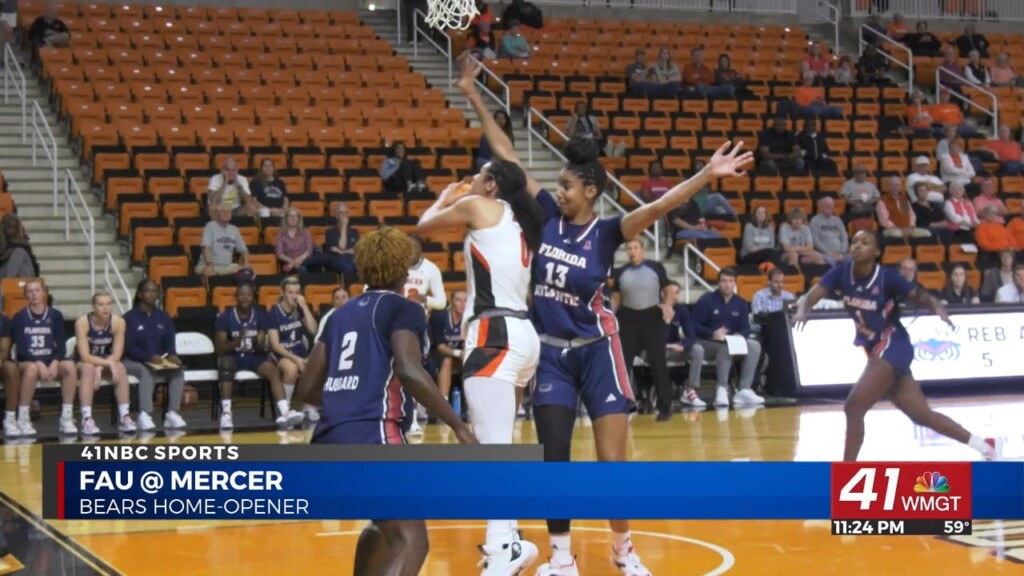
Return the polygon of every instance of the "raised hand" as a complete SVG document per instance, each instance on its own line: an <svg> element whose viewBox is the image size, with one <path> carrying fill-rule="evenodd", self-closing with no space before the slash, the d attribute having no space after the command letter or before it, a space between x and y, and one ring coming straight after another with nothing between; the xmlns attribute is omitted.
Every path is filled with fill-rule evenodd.
<svg viewBox="0 0 1024 576"><path fill-rule="evenodd" d="M740 154L745 142L741 141L729 151L732 142L727 141L719 148L708 162L707 167L712 177L718 177L741 176L745 174L745 169L753 163L754 157L753 152L749 151Z"/></svg>
<svg viewBox="0 0 1024 576"><path fill-rule="evenodd" d="M457 87L465 94L468 95L476 92L476 85L475 87L476 78L480 71L481 64L471 52L465 52L458 58L460 74L460 77L456 83Z"/></svg>

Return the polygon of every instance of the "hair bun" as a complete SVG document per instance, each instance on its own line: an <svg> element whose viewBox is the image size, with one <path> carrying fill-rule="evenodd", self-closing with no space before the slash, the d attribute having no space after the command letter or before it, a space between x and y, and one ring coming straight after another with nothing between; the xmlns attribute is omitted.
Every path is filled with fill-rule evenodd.
<svg viewBox="0 0 1024 576"><path fill-rule="evenodd" d="M569 163L579 165L584 164L598 160L600 153L599 147L595 141L591 139L573 138L564 146L563 152Z"/></svg>

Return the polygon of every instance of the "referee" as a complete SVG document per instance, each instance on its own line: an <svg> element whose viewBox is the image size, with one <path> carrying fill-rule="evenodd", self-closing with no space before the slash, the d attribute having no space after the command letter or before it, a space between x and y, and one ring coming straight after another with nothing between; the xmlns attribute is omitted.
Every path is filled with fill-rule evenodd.
<svg viewBox="0 0 1024 576"><path fill-rule="evenodd" d="M628 264L612 272L613 288L618 294L617 316L620 326L619 330L626 367L632 373L634 359L643 351L652 371L657 398L657 422L671 420L673 395L668 376L665 341L666 325L673 319L674 311L670 303L663 302L662 288L670 283L663 265L645 258L645 246L642 240L636 239L627 243Z"/></svg>

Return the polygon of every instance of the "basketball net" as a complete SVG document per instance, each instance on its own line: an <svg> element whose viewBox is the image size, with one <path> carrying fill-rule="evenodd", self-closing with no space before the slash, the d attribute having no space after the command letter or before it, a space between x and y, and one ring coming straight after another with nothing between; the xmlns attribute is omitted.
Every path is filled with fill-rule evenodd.
<svg viewBox="0 0 1024 576"><path fill-rule="evenodd" d="M427 25L442 31L448 29L466 30L475 16L479 14L474 0L428 0L428 14L425 20Z"/></svg>

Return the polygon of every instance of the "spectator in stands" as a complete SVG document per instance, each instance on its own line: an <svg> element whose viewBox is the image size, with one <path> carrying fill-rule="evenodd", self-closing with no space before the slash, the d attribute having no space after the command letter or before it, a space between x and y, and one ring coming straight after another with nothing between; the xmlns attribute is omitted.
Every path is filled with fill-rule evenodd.
<svg viewBox="0 0 1024 576"><path fill-rule="evenodd" d="M678 239L702 239L719 238L721 234L708 228L705 217L709 215L728 216L735 216L735 211L725 198L719 193L712 193L709 185L705 185L684 204L671 211L668 216L670 224L676 231L674 237ZM704 162L699 160L694 165L694 174L704 168Z"/></svg>
<svg viewBox="0 0 1024 576"><path fill-rule="evenodd" d="M616 295L616 315L619 321L622 351L625 366L632 366L636 357L644 354L652 372L654 385L657 396L657 421L671 420L673 395L669 381L665 353L665 325L671 321L673 316L672 302L663 300L664 294L663 289L670 283L664 265L646 258L644 241L639 238L626 243L626 249L629 260L626 265L613 270L610 279ZM636 394L638 386L635 381L633 387Z"/></svg>
<svg viewBox="0 0 1024 576"><path fill-rule="evenodd" d="M511 4L506 8L501 20L508 30L512 22L517 22L522 25L533 29L538 30L543 28L543 13L534 3L523 0L512 0Z"/></svg>
<svg viewBox="0 0 1024 576"><path fill-rule="evenodd" d="M667 330L666 351L667 364L671 366L692 362L695 349L698 345L696 333L687 305L678 301L681 290L679 283L671 280L663 290L663 301L671 304L673 316ZM680 402L685 405L696 408L706 408L706 403L697 395L696 390L701 382L687 380L680 398ZM674 371L670 367L670 374ZM703 355L703 347L700 354Z"/></svg>
<svg viewBox="0 0 1024 576"><path fill-rule="evenodd" d="M472 18L471 25L472 28L476 28L485 23L493 28L495 17L493 12L489 3L484 0L475 0L475 4L477 11L477 15Z"/></svg>
<svg viewBox="0 0 1024 576"><path fill-rule="evenodd" d="M903 41L911 50L914 56L919 56L932 57L941 55L941 43L928 29L927 21L920 21L916 23L915 33L908 34L904 37Z"/></svg>
<svg viewBox="0 0 1024 576"><path fill-rule="evenodd" d="M20 218L12 213L7 213L0 220L0 227L2 231L0 238L0 278L21 278L36 277L40 275L40 267Z"/></svg>
<svg viewBox="0 0 1024 576"><path fill-rule="evenodd" d="M252 195L258 215L262 217L282 217L287 209L289 204L286 185L277 175L276 168L271 158L266 158L261 162L260 171L251 184Z"/></svg>
<svg viewBox="0 0 1024 576"><path fill-rule="evenodd" d="M299 210L293 207L287 211L276 239L275 253L281 264L282 271L287 274L304 273L323 267L324 259L323 253L317 251L310 232L304 225L304 218Z"/></svg>
<svg viewBox="0 0 1024 576"><path fill-rule="evenodd" d="M572 115L567 122L565 130L568 137L593 140L599 144L606 141L597 117L591 114L584 100L576 102ZM624 154L626 147L626 142L621 142L617 145L608 139L604 148L607 156L612 157L619 157Z"/></svg>
<svg viewBox="0 0 1024 576"><path fill-rule="evenodd" d="M949 187L949 198L945 201L944 210L947 221L947 227L955 233L970 233L979 223L976 213L971 202L966 196L964 185L958 182L950 182Z"/></svg>
<svg viewBox="0 0 1024 576"><path fill-rule="evenodd" d="M1021 143L1013 139L1011 129L1008 125L1002 124L999 128L999 139L986 142L986 148L992 152L1000 163L1000 172L1005 175L1020 175L1024 174L1024 158L1022 158L1022 150Z"/></svg>
<svg viewBox="0 0 1024 576"><path fill-rule="evenodd" d="M794 266L801 264L815 264L820 265L826 263L823 255L815 250L812 231L808 225L805 212L799 208L792 208L787 215L787 221L780 225L778 242L782 252L782 262Z"/></svg>
<svg viewBox="0 0 1024 576"><path fill-rule="evenodd" d="M898 273L909 283L917 285L917 278L918 266L916 261L912 258L903 258L898 265Z"/></svg>
<svg viewBox="0 0 1024 576"><path fill-rule="evenodd" d="M744 264L760 264L766 262L776 263L779 259L779 254L776 248L776 236L772 221L765 206L761 205L756 208L750 220L744 226L740 256L740 262Z"/></svg>
<svg viewBox="0 0 1024 576"><path fill-rule="evenodd" d="M649 164L648 177L641 183L640 190L640 196L649 202L653 202L662 196L676 184L676 182L662 177L662 167L660 161L653 161Z"/></svg>
<svg viewBox="0 0 1024 576"><path fill-rule="evenodd" d="M35 50L44 47L64 47L70 43L70 31L62 20L57 17L58 3L53 1L48 1L45 6L44 13L35 20L31 26L28 34L30 42Z"/></svg>
<svg viewBox="0 0 1024 576"><path fill-rule="evenodd" d="M843 114L840 108L828 105L825 99L825 92L823 87L815 85L816 77L813 72L808 71L803 74L803 84L795 88L793 100L796 105L795 115L804 117L808 116L829 119L836 119L841 118Z"/></svg>
<svg viewBox="0 0 1024 576"><path fill-rule="evenodd" d="M980 59L980 53L976 50L972 50L969 54L969 61L964 67L963 75L970 83L979 86L987 86L991 84L991 79L988 67L983 64Z"/></svg>
<svg viewBox="0 0 1024 576"><path fill-rule="evenodd" d="M967 283L967 274L966 269L962 263L956 263L950 271L949 277L939 296L945 305L975 305L980 303L980 299L977 291Z"/></svg>
<svg viewBox="0 0 1024 576"><path fill-rule="evenodd" d="M736 87L731 84L716 85L716 72L708 67L704 61L704 48L696 47L691 52L691 62L685 65L682 72L682 82L684 87L695 91L705 98L720 98L731 99L735 98Z"/></svg>
<svg viewBox="0 0 1024 576"><path fill-rule="evenodd" d="M403 289L403 295L407 298L417 301L424 305L428 311L443 310L447 305L447 298L440 269L431 261L422 256L422 241L418 235L413 234L408 237L414 241L415 247L412 261L410 265L409 274Z"/></svg>
<svg viewBox="0 0 1024 576"><path fill-rule="evenodd" d="M481 137L479 145L474 161L476 170L479 171L482 167L493 159L493 152L485 135ZM514 145L515 141L515 136L513 126L507 113L503 110L499 110L493 113L493 118L498 125L509 139L510 143Z"/></svg>
<svg viewBox="0 0 1024 576"><path fill-rule="evenodd" d="M982 276L980 295L981 300L985 302L993 302L998 291L1002 286L1013 283L1013 270L1015 262L1015 251L1007 249L999 252L999 266L985 270Z"/></svg>
<svg viewBox="0 0 1024 576"><path fill-rule="evenodd" d="M995 252L1003 250L1011 250L1016 251L1022 249L1017 244L1015 239L1005 225L1001 222L994 206L989 205L984 207L979 213L979 223L975 231L975 237L976 243L980 249L989 252Z"/></svg>
<svg viewBox="0 0 1024 576"><path fill-rule="evenodd" d="M798 135L798 142L802 152L802 157L807 168L816 173L837 174L837 167L835 163L830 157L831 152L824 134L818 130L819 120L813 117L804 119L803 131Z"/></svg>
<svg viewBox="0 0 1024 576"><path fill-rule="evenodd" d="M941 86L956 92L962 95L962 82L961 78L962 72L962 67L958 62L956 49L949 45L944 51L944 59L939 66L939 81Z"/></svg>
<svg viewBox="0 0 1024 576"><path fill-rule="evenodd" d="M1009 222L1008 227L1009 231L1013 234L1018 246L1024 247L1024 203L1021 202L1018 216L1014 218Z"/></svg>
<svg viewBox="0 0 1024 576"><path fill-rule="evenodd" d="M339 203L335 212L337 222L336 226L327 229L325 235L324 254L332 272L343 275L345 285L350 285L358 281L354 259L354 248L359 239L359 232L350 226L350 210L347 204Z"/></svg>
<svg viewBox="0 0 1024 576"><path fill-rule="evenodd" d="M919 182L915 185L913 207L918 226L929 229L934 234L944 237L949 236L950 232L944 211L944 204L945 198L944 193L930 190L925 182Z"/></svg>
<svg viewBox="0 0 1024 576"><path fill-rule="evenodd" d="M328 320L335 310L339 309L347 303L350 297L348 291L343 287L339 286L334 291L332 295L332 307L328 310L322 313L318 326L317 332L313 342L319 341L321 335Z"/></svg>
<svg viewBox="0 0 1024 576"><path fill-rule="evenodd" d="M940 174L944 182L949 183L953 182L961 184L965 186L970 185L976 174L975 169L967 155L962 152L959 140L955 139L949 142L947 153L939 157L940 165Z"/></svg>
<svg viewBox="0 0 1024 576"><path fill-rule="evenodd" d="M912 202L918 202L917 192L918 184L922 184L926 193L925 201L943 201L946 186L940 178L930 173L930 161L928 157L922 155L917 157L914 161L914 171L906 177L906 182L907 192L908 196ZM932 193L936 193L939 197L933 200L927 196L932 196Z"/></svg>
<svg viewBox="0 0 1024 576"><path fill-rule="evenodd" d="M886 179L887 194L876 204L876 215L884 236L892 238L915 238L928 237L932 235L929 229L917 227L916 215L908 198L904 193L903 185L899 176L891 176Z"/></svg>
<svg viewBox="0 0 1024 576"><path fill-rule="evenodd" d="M859 82L865 84L888 84L892 81L888 78L887 73L889 66L888 61L884 55L874 46L869 44L865 47L864 51L859 60L857 66Z"/></svg>
<svg viewBox="0 0 1024 576"><path fill-rule="evenodd" d="M215 215L220 207L225 206L230 210L232 217L249 216L255 216L257 211L247 179L238 173L237 162L232 158L226 158L223 163L221 172L213 176L208 183L207 192L209 200L208 204L211 212L211 218L216 218Z"/></svg>
<svg viewBox="0 0 1024 576"><path fill-rule="evenodd" d="M989 59L989 53L988 51L989 43L985 36L976 32L974 24L967 24L964 29L964 33L955 39L953 43L959 52L960 57L967 57L971 51L977 51L982 58Z"/></svg>
<svg viewBox="0 0 1024 576"><path fill-rule="evenodd" d="M425 174L419 160L407 157L407 149L403 141L396 141L391 146L388 157L384 160L380 172L385 192L395 193L404 195L413 192L423 192L428 190L425 181Z"/></svg>
<svg viewBox="0 0 1024 576"><path fill-rule="evenodd" d="M846 257L849 247L849 239L847 230L841 218L835 215L835 200L829 196L825 196L817 201L817 214L811 218L810 223L814 249L821 253L827 263L832 266Z"/></svg>
<svg viewBox="0 0 1024 576"><path fill-rule="evenodd" d="M735 405L759 405L764 403L764 399L751 390L756 369L761 353L760 343L750 335L749 304L736 294L736 272L731 267L720 270L718 288L701 296L694 307L693 318L696 333L700 339L699 348L695 344L691 355L690 382L692 387L700 382L700 373L705 359L715 363L717 379L715 406L724 407L729 406L728 387L733 360L727 341L728 336L744 338L747 348L740 371L739 388L732 400Z"/></svg>
<svg viewBox="0 0 1024 576"><path fill-rule="evenodd" d="M948 127L951 126L958 128L956 134L964 135L977 133L977 128L971 123L965 121L962 109L952 102L952 91L945 89L939 89L939 101L931 106L931 112L936 124L943 126L944 134L948 134Z"/></svg>
<svg viewBox="0 0 1024 576"><path fill-rule="evenodd" d="M912 98L912 102L907 111L907 118L908 126L913 129L916 135L933 135L935 120L932 113L931 106L925 103L925 96L919 91L915 91Z"/></svg>
<svg viewBox="0 0 1024 576"><path fill-rule="evenodd" d="M843 184L840 193L846 200L848 211L852 215L861 216L872 213L881 195L874 182L867 180L868 169L862 165L857 165L854 170L854 176Z"/></svg>
<svg viewBox="0 0 1024 576"><path fill-rule="evenodd" d="M720 54L717 66L714 72L714 83L718 86L733 86L735 95L746 93L746 79L736 70L731 66L731 57L727 54Z"/></svg>
<svg viewBox="0 0 1024 576"><path fill-rule="evenodd" d="M773 268L767 273L768 281L767 286L754 294L752 301L752 313L755 315L782 311L788 303L795 302L796 298L792 293L783 289L784 272L778 268Z"/></svg>
<svg viewBox="0 0 1024 576"><path fill-rule="evenodd" d="M1016 264L1013 269L1013 273L1012 282L1000 287L995 296L995 303L1013 304L1024 303L1024 264Z"/></svg>
<svg viewBox="0 0 1024 576"><path fill-rule="evenodd" d="M770 172L796 172L801 173L805 172L806 165L802 157L802 151L795 135L787 127L786 117L776 116L773 121L772 128L762 132L758 139L760 147L759 151L762 168Z"/></svg>
<svg viewBox="0 0 1024 576"><path fill-rule="evenodd" d="M160 295L160 287L148 278L142 280L137 287L132 309L125 314L126 346L123 361L128 374L138 379L139 411L137 415L137 429L144 432L156 429L153 421L155 378L165 379L168 383L165 402L169 411L164 415L163 424L165 429L179 429L187 426L180 413L185 381L182 361L177 356L175 327L172 318L157 306Z"/></svg>
<svg viewBox="0 0 1024 576"><path fill-rule="evenodd" d="M897 12L893 14L891 21L886 30L886 35L897 41L902 41L909 32L910 30L906 23L902 14Z"/></svg>
<svg viewBox="0 0 1024 576"><path fill-rule="evenodd" d="M626 66L625 73L626 82L629 92L634 95L645 96L655 96L662 95L662 86L655 82L651 67L646 64L646 53L644 49L638 47L634 54L634 62ZM670 95L674 97L679 88L677 85Z"/></svg>
<svg viewBox="0 0 1024 576"><path fill-rule="evenodd" d="M249 255L247 247L238 229L230 222L232 213L228 204L221 204L215 213L215 219L207 223L204 229L201 243L202 249L202 256L195 266L195 272L202 275L205 279L213 275L234 274L244 267L249 267ZM236 253L241 255L243 263L241 266L233 261Z"/></svg>
<svg viewBox="0 0 1024 576"><path fill-rule="evenodd" d="M1009 65L1009 55L1006 53L1002 53L997 56L995 65L991 67L989 71L992 86L1019 86L1021 83L1014 68Z"/></svg>
<svg viewBox="0 0 1024 576"><path fill-rule="evenodd" d="M663 96L675 95L682 88L682 78L679 67L671 58L670 51L666 48L662 48L659 52L658 60L649 68L648 77L650 81L659 86L659 93Z"/></svg>
<svg viewBox="0 0 1024 576"><path fill-rule="evenodd" d="M518 21L514 20L506 23L506 30L502 37L501 43L497 53L500 58L524 59L529 59L532 55L532 51L529 43L521 34Z"/></svg>
<svg viewBox="0 0 1024 576"><path fill-rule="evenodd" d="M888 0L875 0L874 3L879 4L879 8L875 11L868 15L863 26L867 29L868 33L864 35L864 41L867 45L880 46L883 40L882 36L886 33L886 28L882 23L880 13L884 11L880 6Z"/></svg>
<svg viewBox="0 0 1024 576"><path fill-rule="evenodd" d="M811 45L808 53L804 58L801 65L801 76L811 73L815 80L819 79L824 80L832 77L831 61L827 55L823 51L821 44L816 42Z"/></svg>
<svg viewBox="0 0 1024 576"><path fill-rule="evenodd" d="M1006 223L1006 217L1010 214L1004 202L996 195L995 182L993 178L986 178L980 186L981 192L973 201L975 211L981 219L983 210L988 207L992 207L995 212L997 222L1002 225Z"/></svg>
<svg viewBox="0 0 1024 576"><path fill-rule="evenodd" d="M497 56L495 36L491 29L491 21L481 20L471 30L467 38L467 49L478 59L492 59Z"/></svg>
<svg viewBox="0 0 1024 576"><path fill-rule="evenodd" d="M849 55L842 55L839 60L833 76L836 84L849 85L856 82L856 70L851 58Z"/></svg>

